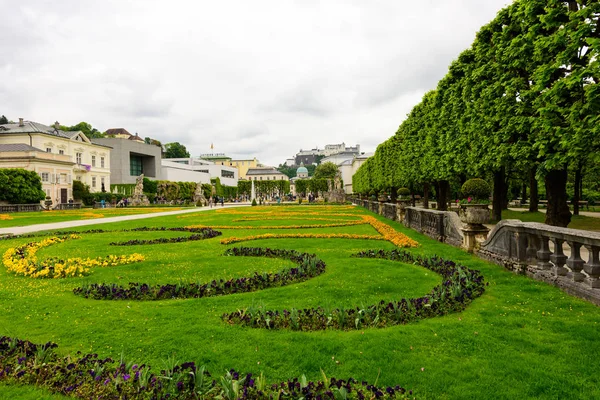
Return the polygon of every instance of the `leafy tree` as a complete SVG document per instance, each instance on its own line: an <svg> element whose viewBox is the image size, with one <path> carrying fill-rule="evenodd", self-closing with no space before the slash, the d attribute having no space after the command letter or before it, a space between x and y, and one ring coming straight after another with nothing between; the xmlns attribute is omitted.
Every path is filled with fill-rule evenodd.
<svg viewBox="0 0 600 400"><path fill-rule="evenodd" d="M189 158L191 154L187 151L186 147L178 142L169 143L165 144L165 158Z"/></svg>
<svg viewBox="0 0 600 400"><path fill-rule="evenodd" d="M335 163L331 162L327 162L322 164L321 164L316 167L314 175L314 178L320 179L324 178L325 179L333 179L338 171L338 167Z"/></svg>
<svg viewBox="0 0 600 400"><path fill-rule="evenodd" d="M89 139L96 138L104 138L105 134L99 131L90 124L84 121L72 126L66 126L60 125L60 129L64 131L80 131L84 133Z"/></svg>
<svg viewBox="0 0 600 400"><path fill-rule="evenodd" d="M26 204L39 202L45 198L45 194L42 188L41 178L36 172L17 168L13 169L0 169L0 201L7 201L13 204Z"/></svg>
<svg viewBox="0 0 600 400"><path fill-rule="evenodd" d="M8 124L9 122L7 118L3 115L0 118L0 124Z"/></svg>
<svg viewBox="0 0 600 400"><path fill-rule="evenodd" d="M162 147L162 143L159 140L153 139L149 137L145 137L144 141L145 141L146 144L156 145L154 146Z"/></svg>

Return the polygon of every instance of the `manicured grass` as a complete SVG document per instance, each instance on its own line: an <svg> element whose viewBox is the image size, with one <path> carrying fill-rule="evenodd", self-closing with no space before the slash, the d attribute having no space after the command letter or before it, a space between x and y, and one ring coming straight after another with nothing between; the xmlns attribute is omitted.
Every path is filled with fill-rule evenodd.
<svg viewBox="0 0 600 400"><path fill-rule="evenodd" d="M525 222L535 222L544 223L545 219L545 213L539 212L519 211L507 210L503 210L502 215L503 219L518 219ZM568 227L573 229L577 229L595 231L600 231L600 218L590 217L588 216L578 215L576 216L572 216L571 222Z"/></svg>
<svg viewBox="0 0 600 400"><path fill-rule="evenodd" d="M94 219L117 216L141 214L180 210L183 207L125 207L123 208L113 208L97 209L87 208L76 210L56 210L37 212L25 212L0 214L0 228L20 226L78 220Z"/></svg>
<svg viewBox="0 0 600 400"><path fill-rule="evenodd" d="M122 351L129 359L161 368L165 359L174 354L179 361L196 361L218 374L231 368L256 373L263 371L271 382L305 374L310 379L319 379L322 370L329 376L366 380L384 385L399 384L414 391L419 398L600 398L600 378L598 374L600 309L549 286L509 272L452 247L440 243L379 217L375 217L423 244L420 248L410 250L418 254L436 254L481 271L489 284L485 293L463 312L384 329L309 332L261 330L223 324L221 315L253 304L269 309L300 308L321 306L348 307L425 294L442 279L424 268L385 260L349 258L352 254L365 249L394 249L389 242L345 239L268 239L223 246L220 238L256 235L262 233L333 233L378 234L370 225L303 229L221 229L223 236L203 241L147 246L109 247L109 241L181 236L181 232L131 232L92 234L41 250L39 256L100 256L139 252L147 257L144 263L95 269L88 277L57 280L38 280L10 275L0 267L0 335L16 336L38 342L57 341L60 353L93 352L118 359ZM226 247L259 246L315 253L328 264L325 273L306 282L249 293L198 299L141 302L91 300L72 295L72 289L84 283L103 282L125 284L129 282L168 283L199 281L244 276L256 271L276 271L293 265L289 260L222 256ZM312 218L355 220L370 213L357 207L314 207L293 206L235 209L93 226L106 229L128 229L141 226L227 225L232 226L296 225L320 223ZM46 392L0 385L0 398L38 399ZM0 240L0 252L31 239ZM261 219L256 221L237 221L245 216Z"/></svg>

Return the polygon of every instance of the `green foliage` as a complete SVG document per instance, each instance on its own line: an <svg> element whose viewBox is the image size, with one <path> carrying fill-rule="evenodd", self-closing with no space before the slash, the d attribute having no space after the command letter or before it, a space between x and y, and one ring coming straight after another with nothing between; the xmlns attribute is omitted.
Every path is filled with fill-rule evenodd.
<svg viewBox="0 0 600 400"><path fill-rule="evenodd" d="M476 200L488 200L491 193L491 188L489 184L485 180L477 178L467 180L462 186L461 190L462 197L465 198L471 197Z"/></svg>
<svg viewBox="0 0 600 400"><path fill-rule="evenodd" d="M0 124L8 124L9 122L6 116L4 115L3 114L0 118Z"/></svg>
<svg viewBox="0 0 600 400"><path fill-rule="evenodd" d="M314 178L321 179L333 179L338 171L338 167L335 163L331 162L325 162L325 163L318 165L315 170L314 174Z"/></svg>
<svg viewBox="0 0 600 400"><path fill-rule="evenodd" d="M78 180L74 180L72 189L73 193L73 198L74 200L83 202L84 205L88 206L93 205L95 200L94 196L90 192L89 186Z"/></svg>
<svg viewBox="0 0 600 400"><path fill-rule="evenodd" d="M42 188L41 178L36 172L23 169L0 169L0 201L6 201L13 204L22 204L37 203L45 198L45 194Z"/></svg>
<svg viewBox="0 0 600 400"><path fill-rule="evenodd" d="M409 196L411 192L410 191L408 188L402 187L397 190L397 195L400 196Z"/></svg>
<svg viewBox="0 0 600 400"><path fill-rule="evenodd" d="M186 147L178 142L169 143L165 144L165 151L164 158L189 158L191 154L187 151Z"/></svg>
<svg viewBox="0 0 600 400"><path fill-rule="evenodd" d="M149 178L145 177L143 179L143 192L146 193L152 193L156 194L157 192L157 181L151 180Z"/></svg>
<svg viewBox="0 0 600 400"><path fill-rule="evenodd" d="M158 140L149 137L145 137L144 140L145 143L148 144L154 145L160 147L162 147L162 143Z"/></svg>
<svg viewBox="0 0 600 400"><path fill-rule="evenodd" d="M298 179L300 180L296 180L295 184L296 188L296 193L301 195L307 193L309 184L309 180L305 179Z"/></svg>
<svg viewBox="0 0 600 400"><path fill-rule="evenodd" d="M251 205L253 206L257 206L257 203L255 197L253 200L252 198L252 202Z"/></svg>
<svg viewBox="0 0 600 400"><path fill-rule="evenodd" d="M96 138L104 138L105 134L99 131L90 124L84 121L72 126L66 126L60 125L60 129L64 131L80 131L84 133L89 139Z"/></svg>

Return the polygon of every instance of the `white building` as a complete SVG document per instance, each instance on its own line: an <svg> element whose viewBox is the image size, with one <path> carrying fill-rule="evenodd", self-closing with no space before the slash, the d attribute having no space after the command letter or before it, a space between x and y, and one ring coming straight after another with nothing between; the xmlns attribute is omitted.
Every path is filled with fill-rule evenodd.
<svg viewBox="0 0 600 400"><path fill-rule="evenodd" d="M342 176L344 192L347 194L353 194L352 181L352 176L356 173L358 169L369 157L373 156L374 153L364 153L356 156L350 160L344 160L338 164L337 164Z"/></svg>
<svg viewBox="0 0 600 400"><path fill-rule="evenodd" d="M162 171L162 175L166 180L173 181L181 181L210 183L210 178L219 178L222 185L229 186L237 186L239 177L237 168L233 166L220 165L210 161L194 157L188 158L161 159Z"/></svg>

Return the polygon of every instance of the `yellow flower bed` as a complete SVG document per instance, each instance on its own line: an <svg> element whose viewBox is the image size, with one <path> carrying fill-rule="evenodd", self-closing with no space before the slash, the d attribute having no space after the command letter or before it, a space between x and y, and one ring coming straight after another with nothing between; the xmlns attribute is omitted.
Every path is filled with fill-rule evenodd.
<svg viewBox="0 0 600 400"><path fill-rule="evenodd" d="M137 253L122 256L110 255L104 258L100 257L95 259L69 258L65 260L60 260L56 258L49 258L44 260L38 261L36 254L39 250L57 243L61 243L67 240L81 238L77 235L70 235L70 236L46 238L40 242L34 242L13 248L9 248L3 255L3 263L8 271L16 274L36 278L56 278L71 277L87 275L91 268L123 265L143 261L145 257Z"/></svg>
<svg viewBox="0 0 600 400"><path fill-rule="evenodd" d="M12 220L13 218L8 214L0 214L0 220Z"/></svg>
<svg viewBox="0 0 600 400"><path fill-rule="evenodd" d="M381 234L382 234L384 238L399 247L407 248L410 247L418 247L419 243L405 235L397 231L388 225L382 222L371 216L363 216L363 219L367 222Z"/></svg>
<svg viewBox="0 0 600 400"><path fill-rule="evenodd" d="M363 220L359 220L357 221L353 221L343 222L332 224L317 224L295 225L269 226L240 226L218 225L212 225L208 226L202 225L191 225L184 228L188 229L201 229L205 228L220 229L300 229L317 228L338 227L360 225L368 224Z"/></svg>
<svg viewBox="0 0 600 400"><path fill-rule="evenodd" d="M369 235L347 234L312 234L308 233L306 234L266 234L250 236L241 238L233 237L222 239L220 243L226 245L239 242L252 240L269 239L296 238L314 238L327 239L332 238L355 239L378 240L385 240L385 238L381 236Z"/></svg>

